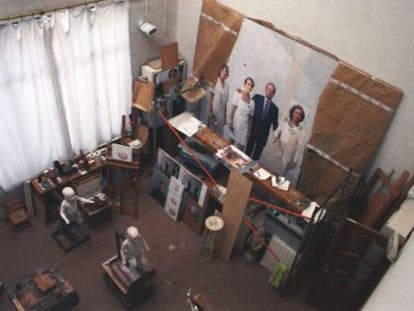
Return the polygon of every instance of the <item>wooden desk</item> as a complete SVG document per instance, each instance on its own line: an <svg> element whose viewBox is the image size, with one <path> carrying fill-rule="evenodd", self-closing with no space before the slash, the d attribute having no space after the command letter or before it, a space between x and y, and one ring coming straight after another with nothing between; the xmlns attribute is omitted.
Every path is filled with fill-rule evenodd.
<svg viewBox="0 0 414 311"><path fill-rule="evenodd" d="M306 196L291 186L289 188L287 191L280 190L272 186L270 179L264 181L259 179L254 176L255 171L262 167L268 171L272 172L261 165L257 164L253 171L250 171L244 174L256 184L260 185L264 189L271 195L283 202L290 209L296 212L302 212L306 206L302 204L306 198ZM193 136L206 145L212 152L216 153L218 149L221 149L231 144L225 139L207 127L205 127L198 132Z"/></svg>
<svg viewBox="0 0 414 311"><path fill-rule="evenodd" d="M195 134L194 137L196 138L207 146L211 151L215 153L219 149L225 148L227 146L231 144L228 140L225 139L221 136L207 127L204 127Z"/></svg>
<svg viewBox="0 0 414 311"><path fill-rule="evenodd" d="M245 174L250 180L259 185L264 189L270 194L275 197L279 200L283 202L288 208L295 212L301 213L307 206L305 203L306 196L290 185L287 191L282 190L272 186L270 178L266 180L261 180L257 178L254 174L254 172L261 168L267 169L260 165L256 165L258 166L251 172Z"/></svg>
<svg viewBox="0 0 414 311"><path fill-rule="evenodd" d="M131 170L135 173L132 179L134 191L136 195L134 216L137 218L136 206L137 206L138 177L137 176L140 168L139 153L135 154L132 162L119 161L112 158L110 153L106 154L105 151L100 159L89 165L88 170L83 174L79 170L67 176L60 176L61 181L48 179L47 187L42 187L37 178L32 179L31 182L32 188L44 207L45 217L45 224L47 225L57 219L57 210L53 210L53 207L48 204L48 200L49 196L55 196L55 191L61 192L64 187L69 186L82 180L82 178L87 178L91 175L106 167L111 168L118 168ZM109 173L106 174L107 185L109 185ZM121 192L121 206L122 204L122 196L123 192Z"/></svg>
<svg viewBox="0 0 414 311"><path fill-rule="evenodd" d="M69 186L74 182L79 180L82 178L98 171L105 166L105 161L94 162L89 168L86 174L82 174L79 170L72 174L67 176L61 176L61 182L48 179L48 187L46 188L42 187L37 178L32 179L31 182L32 188L44 207L45 219L46 226L56 219L56 215L57 211L53 211L51 205L50 207L47 201L48 196L54 196L54 192L57 191L61 192L64 187Z"/></svg>

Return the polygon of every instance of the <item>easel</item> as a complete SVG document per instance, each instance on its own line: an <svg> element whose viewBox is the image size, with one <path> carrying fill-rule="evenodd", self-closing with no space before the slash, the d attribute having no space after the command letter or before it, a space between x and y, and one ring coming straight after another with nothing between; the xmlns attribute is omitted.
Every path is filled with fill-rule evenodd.
<svg viewBox="0 0 414 311"><path fill-rule="evenodd" d="M116 195L119 195L120 204L119 209L122 214L131 213L134 217L135 221L138 217L138 196L140 177L140 157L139 150L137 153L133 152L133 158L131 162L121 161L113 158L111 152L111 148L112 147L108 146L107 161L109 168L106 173L106 183L107 187L111 188L115 188ZM128 188L126 180L125 175L129 175L127 177L132 188L134 195L134 203L132 208L128 208L124 207L124 195ZM120 143L126 146L132 139L127 137L126 132L126 116L123 114L122 119L121 140ZM120 179L119 184L114 187L111 186L111 178L110 169L115 168L119 169L122 174Z"/></svg>
<svg viewBox="0 0 414 311"><path fill-rule="evenodd" d="M110 163L110 169L115 168L120 169L121 177L117 185L109 187L115 188L116 195L119 196L119 203L120 201L119 209L122 215L128 213L133 215L136 220L138 217L138 197L140 178L139 170L140 168L139 164L139 160L131 162L124 162L116 160L108 159ZM124 205L124 196L128 189L128 185L130 185L133 191L134 197L134 202L132 208L126 208ZM111 184L110 179L111 175L109 169L106 173L106 182L108 186Z"/></svg>

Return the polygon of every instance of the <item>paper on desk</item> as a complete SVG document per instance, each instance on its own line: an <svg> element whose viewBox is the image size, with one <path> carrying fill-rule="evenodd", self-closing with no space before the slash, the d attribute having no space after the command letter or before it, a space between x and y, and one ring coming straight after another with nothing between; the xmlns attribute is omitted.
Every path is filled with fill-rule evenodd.
<svg viewBox="0 0 414 311"><path fill-rule="evenodd" d="M206 127L206 125L196 118L190 113L189 112L185 112L181 114L169 120L169 121L176 129L184 134L189 137L191 137L196 133L202 128Z"/></svg>
<svg viewBox="0 0 414 311"><path fill-rule="evenodd" d="M286 179L281 183L277 182L277 177L275 175L271 175L272 178L271 179L272 186L280 190L287 191L288 191L290 185L290 181Z"/></svg>
<svg viewBox="0 0 414 311"><path fill-rule="evenodd" d="M286 191L288 191L290 185L290 181L289 180L285 180L283 183L279 184L278 183L276 187L281 190Z"/></svg>
<svg viewBox="0 0 414 311"><path fill-rule="evenodd" d="M318 210L314 218L314 220L320 221L324 216L325 214L325 210L322 208L320 208L319 204L315 202L311 202L309 206L302 211L302 216L308 217L309 219L306 219L305 217L305 221L310 222L310 219L312 216L316 209L317 210Z"/></svg>
<svg viewBox="0 0 414 311"><path fill-rule="evenodd" d="M268 172L268 171L263 168L260 168L254 172L254 176L260 180L266 180L272 176L272 174Z"/></svg>

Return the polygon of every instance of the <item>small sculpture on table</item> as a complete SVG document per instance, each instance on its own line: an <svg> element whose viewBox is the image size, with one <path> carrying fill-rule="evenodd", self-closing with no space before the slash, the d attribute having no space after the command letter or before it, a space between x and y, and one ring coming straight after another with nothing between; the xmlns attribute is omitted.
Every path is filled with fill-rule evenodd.
<svg viewBox="0 0 414 311"><path fill-rule="evenodd" d="M137 227L133 226L129 226L126 231L126 239L122 242L120 250L120 255L122 260L122 264L125 265L131 269L136 269L138 272L143 273L146 271L146 266L148 262L144 255L144 250L149 252L149 248L144 237L140 233Z"/></svg>

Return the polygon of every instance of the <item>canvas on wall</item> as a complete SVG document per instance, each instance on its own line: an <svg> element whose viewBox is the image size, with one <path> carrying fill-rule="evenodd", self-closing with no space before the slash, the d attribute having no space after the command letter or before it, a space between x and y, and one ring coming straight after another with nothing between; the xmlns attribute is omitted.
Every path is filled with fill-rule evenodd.
<svg viewBox="0 0 414 311"><path fill-rule="evenodd" d="M244 17L236 42L231 53L228 63L230 70L228 81L230 92L230 102L235 90L242 87L245 77L252 77L255 83L253 94L259 94L264 95L265 86L268 82L272 82L276 85L277 91L273 101L279 107L279 123L288 117L288 110L294 105L301 105L304 109L306 116L303 125L306 135L306 140L309 138L311 131L316 108L318 104L319 97L336 67L338 60L310 47L304 45L299 42ZM271 143L272 135L269 135L269 139L259 162L273 171L272 156L275 152L275 146ZM290 172L288 178L294 181L298 178L300 166L299 164L296 169ZM229 109L227 115L231 115Z"/></svg>

